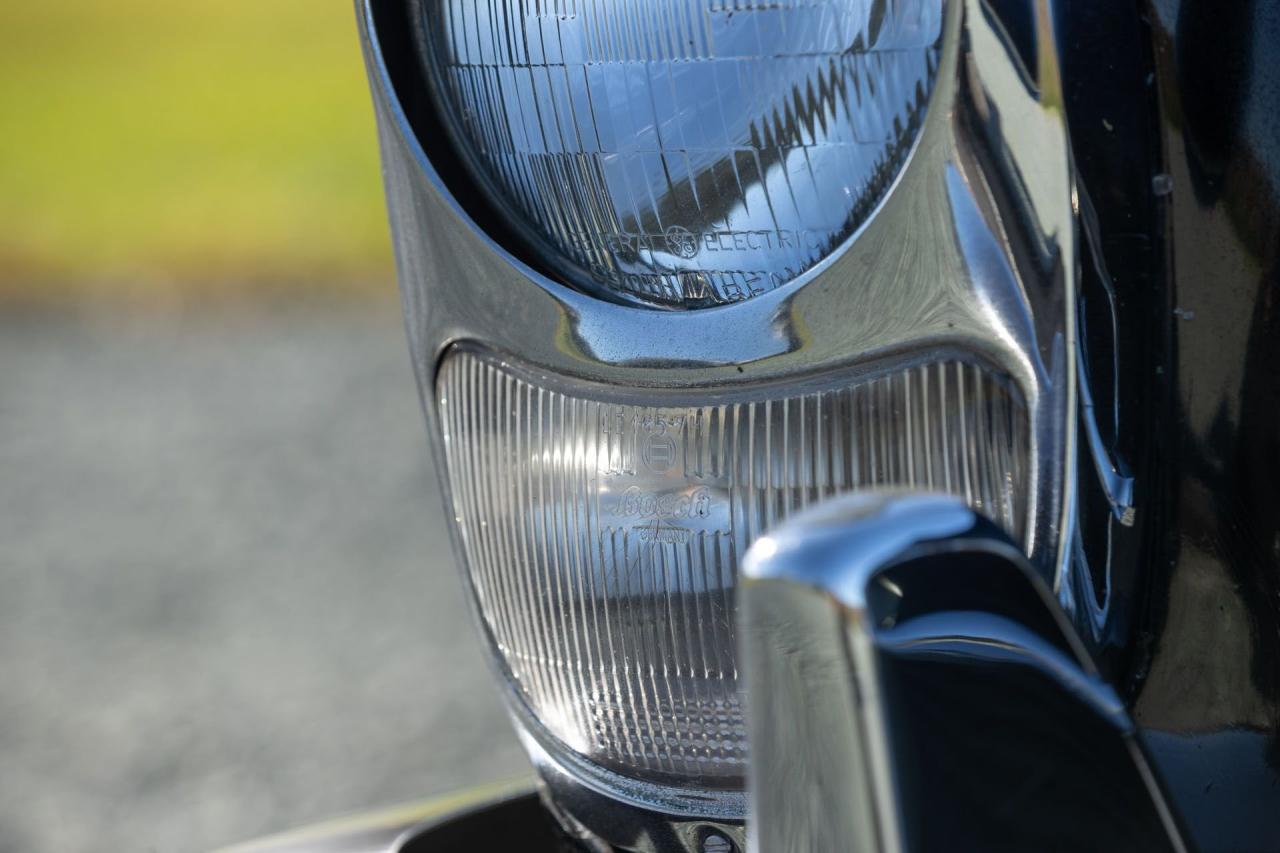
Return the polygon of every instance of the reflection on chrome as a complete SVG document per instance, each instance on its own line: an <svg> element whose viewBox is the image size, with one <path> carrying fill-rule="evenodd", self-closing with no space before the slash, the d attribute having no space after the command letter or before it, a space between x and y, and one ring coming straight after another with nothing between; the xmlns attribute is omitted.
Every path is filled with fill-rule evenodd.
<svg viewBox="0 0 1280 853"><path fill-rule="evenodd" d="M550 265L584 288L659 306L698 307L741 301L779 287L827 257L866 220L899 172L916 137L938 67L943 0L664 0L640 4L579 0L534 3L433 0L420 7L419 37L447 122L477 181Z"/></svg>
<svg viewBox="0 0 1280 853"><path fill-rule="evenodd" d="M837 498L789 520L753 546L744 559L740 631L750 706L751 786L750 850L765 853L837 850L878 853L907 850L1080 849L1179 851L1186 849L1121 699L1099 676L1050 591L1006 534L951 496L903 492L862 492Z"/></svg>

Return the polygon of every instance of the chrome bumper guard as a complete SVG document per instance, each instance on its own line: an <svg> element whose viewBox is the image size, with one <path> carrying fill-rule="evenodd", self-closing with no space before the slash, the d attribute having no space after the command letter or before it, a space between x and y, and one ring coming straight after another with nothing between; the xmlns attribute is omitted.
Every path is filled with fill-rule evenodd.
<svg viewBox="0 0 1280 853"><path fill-rule="evenodd" d="M865 492L838 498L787 522L755 544L746 559L741 622L750 713L751 850L774 852L826 850L879 851L963 849L1184 850L1181 834L1154 778L1122 701L1098 676L1054 597L1007 535L953 497Z"/></svg>

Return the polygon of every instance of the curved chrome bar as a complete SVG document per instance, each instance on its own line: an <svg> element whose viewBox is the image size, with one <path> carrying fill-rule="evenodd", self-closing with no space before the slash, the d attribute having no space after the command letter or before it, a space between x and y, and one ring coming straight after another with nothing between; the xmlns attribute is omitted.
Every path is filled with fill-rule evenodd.
<svg viewBox="0 0 1280 853"><path fill-rule="evenodd" d="M954 498L927 494L864 492L836 499L789 521L754 545L745 560L740 621L750 706L751 794L750 850L776 852L838 849L865 852L941 849L1183 849L1178 828L1153 777L1121 700L1099 678L1051 593L1006 535Z"/></svg>

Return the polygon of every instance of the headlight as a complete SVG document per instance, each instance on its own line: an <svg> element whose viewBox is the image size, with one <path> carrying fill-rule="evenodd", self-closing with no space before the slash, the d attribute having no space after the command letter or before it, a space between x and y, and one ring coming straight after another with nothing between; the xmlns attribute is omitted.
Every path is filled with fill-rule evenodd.
<svg viewBox="0 0 1280 853"><path fill-rule="evenodd" d="M419 6L420 45L435 84L442 115L473 177L551 270L585 290L649 304L688 308L742 301L785 284L823 260L862 224L893 182L915 138L937 69L942 0L787 2L667 0L638 3L603 0L497 4L465 0L425 0Z"/></svg>
<svg viewBox="0 0 1280 853"><path fill-rule="evenodd" d="M410 348L441 468L460 561L514 717L564 826L626 850L722 850L744 843L747 702L738 685L735 600L739 560L753 540L792 513L838 492L882 485L952 492L1015 535L1048 581L1060 577L1070 535L1075 406L1073 301L1077 260L1072 181L1051 39L1017 47L980 0L530 0L362 0ZM1038 26L1018 35L1034 39L1053 30L1043 4L1035 4Z"/></svg>
<svg viewBox="0 0 1280 853"><path fill-rule="evenodd" d="M1028 427L1025 409L1007 377L976 364L950 360L895 366L796 385L683 393L605 387L548 375L483 351L459 348L445 358L436 383L454 515L487 634L529 716L549 738L544 746L556 754L571 751L616 774L678 787L741 790L746 769L746 733L739 690L734 616L738 562L751 542L788 515L840 492L883 485L952 492L1020 536L1026 520Z"/></svg>

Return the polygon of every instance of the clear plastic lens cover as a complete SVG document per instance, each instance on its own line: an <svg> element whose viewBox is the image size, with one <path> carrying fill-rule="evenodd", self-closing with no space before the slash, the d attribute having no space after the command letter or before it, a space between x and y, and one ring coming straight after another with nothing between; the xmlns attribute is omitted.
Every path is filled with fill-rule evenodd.
<svg viewBox="0 0 1280 853"><path fill-rule="evenodd" d="M1028 440L1024 406L1007 381L976 365L947 360L814 389L780 388L742 402L707 404L653 393L652 405L604 399L598 386L551 382L482 353L455 348L442 363L436 388L452 503L466 567L487 632L520 700L558 744L611 771L649 781L727 789L742 787L746 740L736 661L735 591L739 560L750 543L789 514L840 492L882 484L955 493L1020 537L1026 516Z"/></svg>
<svg viewBox="0 0 1280 853"><path fill-rule="evenodd" d="M633 301L669 307L704 307L748 299L787 283L832 253L866 220L900 170L917 133L937 69L943 0L417 0L419 39L442 114L473 177L552 270L579 287Z"/></svg>

